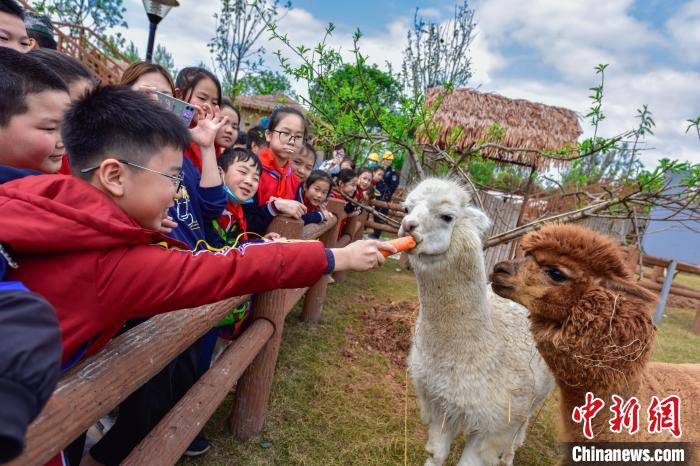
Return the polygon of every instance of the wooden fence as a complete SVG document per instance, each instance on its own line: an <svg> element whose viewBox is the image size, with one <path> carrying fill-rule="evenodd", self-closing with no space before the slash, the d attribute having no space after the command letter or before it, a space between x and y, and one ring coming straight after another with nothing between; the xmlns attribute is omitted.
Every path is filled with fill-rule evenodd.
<svg viewBox="0 0 700 466"><path fill-rule="evenodd" d="M156 316L115 338L102 350L83 361L63 376L52 397L28 430L25 451L10 465L37 465L45 463L152 377L207 332L235 306L249 298L242 296L196 308L182 310ZM237 381L236 395L229 422L233 436L239 439L249 438L263 429L286 316L300 299L304 297L302 320L311 323L319 322L329 277L324 276L309 289L275 290L257 295L250 317L251 324L222 354L210 368L123 462L127 465L172 465L178 460ZM330 200L328 207L338 220L304 227L301 221L280 217L275 219L269 229L287 238L318 239L327 247L335 247L340 221L344 216L343 201Z"/></svg>
<svg viewBox="0 0 700 466"><path fill-rule="evenodd" d="M119 82L124 70L128 67L131 61L113 45L106 41L104 37L81 25L53 22L54 32L57 39L57 50L81 62L91 70L102 85L115 84ZM36 9L31 6L27 0L19 0L26 11L36 13Z"/></svg>

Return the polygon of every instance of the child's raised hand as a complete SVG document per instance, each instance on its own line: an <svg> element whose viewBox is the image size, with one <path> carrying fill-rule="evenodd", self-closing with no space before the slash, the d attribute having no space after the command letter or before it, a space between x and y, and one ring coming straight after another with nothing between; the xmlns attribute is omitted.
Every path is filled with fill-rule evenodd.
<svg viewBox="0 0 700 466"><path fill-rule="evenodd" d="M383 265L385 261L385 257L381 254L380 250L384 250L393 254L396 253L396 249L393 245L375 240L362 240L351 243L343 248L339 248L331 249L335 259L335 271L365 271Z"/></svg>
<svg viewBox="0 0 700 466"><path fill-rule="evenodd" d="M274 199L274 206L280 213L291 217L296 219L300 219L306 213L307 209L305 205L296 201L292 200L282 199Z"/></svg>
<svg viewBox="0 0 700 466"><path fill-rule="evenodd" d="M203 112L199 117L196 126L190 129L192 140L202 148L209 148L214 146L214 143L218 130L228 122L228 117L221 114L218 106L214 107L213 111L210 111L208 106L203 107L199 107Z"/></svg>

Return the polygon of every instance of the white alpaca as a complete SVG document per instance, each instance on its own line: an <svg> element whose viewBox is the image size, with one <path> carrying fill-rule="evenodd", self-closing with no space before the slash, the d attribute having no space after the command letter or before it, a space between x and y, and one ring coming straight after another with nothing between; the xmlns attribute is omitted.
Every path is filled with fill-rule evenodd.
<svg viewBox="0 0 700 466"><path fill-rule="evenodd" d="M442 465L448 455L452 441L457 434L464 433L468 440L458 465L477 465L512 464L515 450L523 443L529 421L553 387L553 379L532 340L526 308L493 294L487 284L481 238L490 223L484 212L469 206L472 197L458 184L452 180L432 178L420 183L405 200L406 213L399 234L411 234L418 244L408 255L419 285L420 309L408 364L419 402L422 421L429 426L426 465Z"/></svg>

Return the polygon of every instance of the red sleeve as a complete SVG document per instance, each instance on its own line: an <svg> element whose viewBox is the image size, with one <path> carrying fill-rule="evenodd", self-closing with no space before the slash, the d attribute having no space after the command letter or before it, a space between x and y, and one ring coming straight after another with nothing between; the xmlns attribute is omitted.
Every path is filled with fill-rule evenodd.
<svg viewBox="0 0 700 466"><path fill-rule="evenodd" d="M143 317L174 310L199 306L234 296L256 293L282 288L298 288L311 286L326 272L329 265L327 253L321 242L301 242L297 243L262 243L248 244L238 249L233 248L220 252L201 251L196 253L153 246L143 246L116 249L106 253L100 258L97 268L97 279L98 301L113 313L109 318L118 320L136 317Z"/></svg>
<svg viewBox="0 0 700 466"><path fill-rule="evenodd" d="M269 200L276 190L276 186L277 180L270 175L264 170L263 170L260 177L257 193L258 205L265 205Z"/></svg>
<svg viewBox="0 0 700 466"><path fill-rule="evenodd" d="M65 175L71 175L71 173L68 156L64 156L62 160L62 163L60 168L58 172L58 174Z"/></svg>

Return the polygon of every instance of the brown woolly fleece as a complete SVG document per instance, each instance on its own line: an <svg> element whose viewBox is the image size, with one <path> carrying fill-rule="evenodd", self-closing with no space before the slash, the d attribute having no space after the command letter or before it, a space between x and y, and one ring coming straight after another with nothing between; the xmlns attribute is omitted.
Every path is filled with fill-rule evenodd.
<svg viewBox="0 0 700 466"><path fill-rule="evenodd" d="M650 306L656 301L654 295L635 283L631 273L626 266L619 246L611 239L580 226L553 224L525 236L522 242L525 259L497 264L492 275L495 291L526 306L530 311L531 329L539 351L554 375L560 390L564 441L587 441L582 432L582 425L571 420L574 407L584 405L586 392L591 392L605 402L605 406L593 420L594 441L700 441L700 364L677 364L649 363L656 330L651 318ZM650 434L647 429L647 409L654 394L661 399L674 394L680 396L682 437L678 440L665 431L660 434ZM640 401L639 432L633 436L611 432L607 422L612 416L610 409L613 393L626 400L635 395ZM551 269L564 273L567 279L562 281L552 280Z"/></svg>

